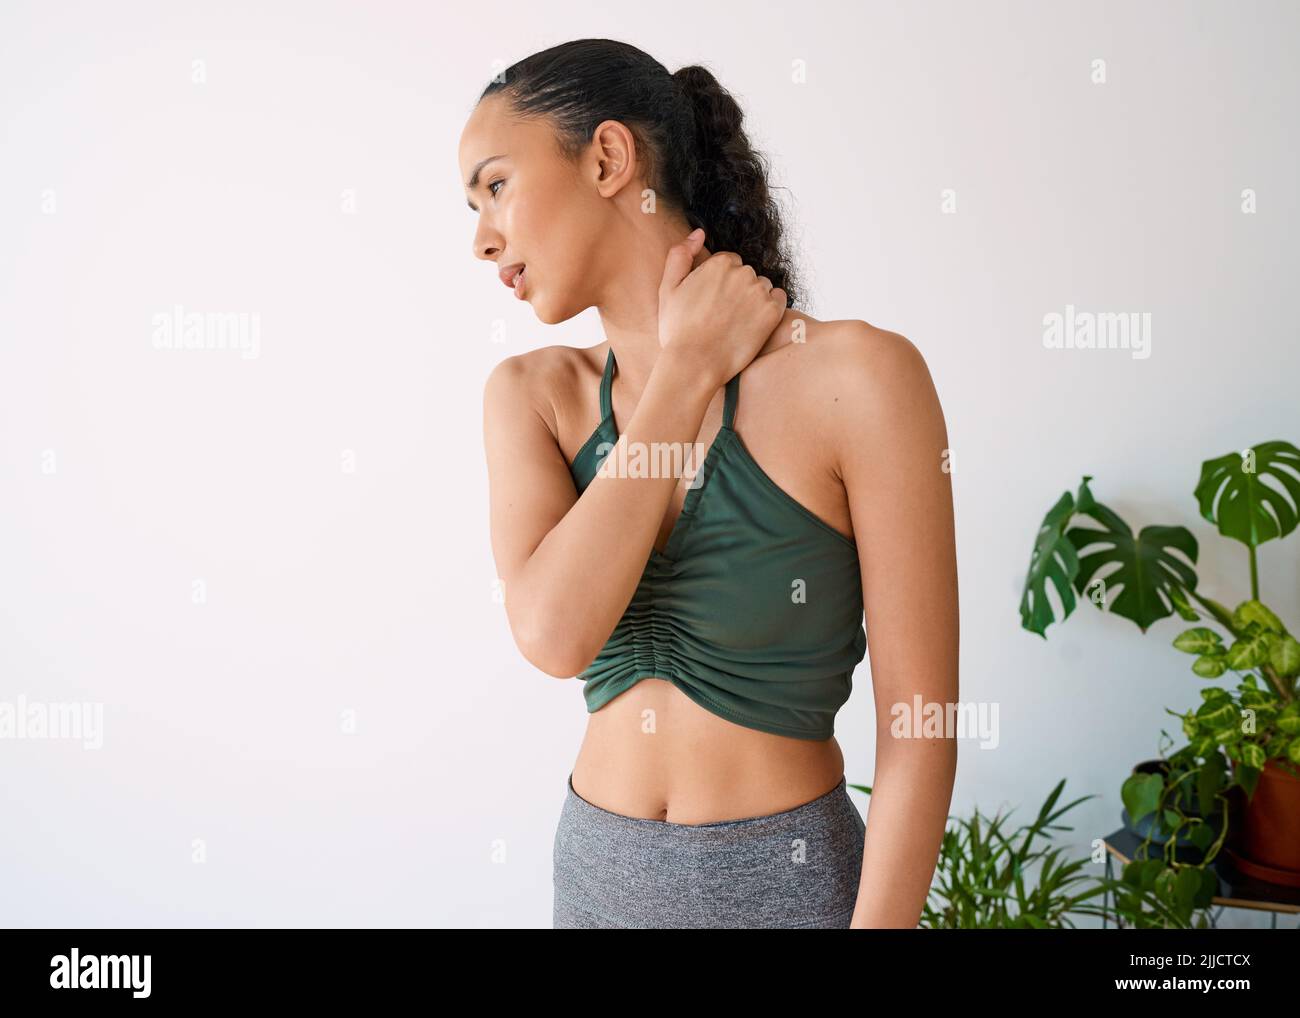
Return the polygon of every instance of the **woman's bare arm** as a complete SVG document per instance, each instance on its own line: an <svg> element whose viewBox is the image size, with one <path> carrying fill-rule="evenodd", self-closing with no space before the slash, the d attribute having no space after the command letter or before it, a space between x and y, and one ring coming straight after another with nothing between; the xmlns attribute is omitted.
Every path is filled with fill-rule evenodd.
<svg viewBox="0 0 1300 1018"><path fill-rule="evenodd" d="M597 474L579 499L567 464L538 406L544 395L530 382L521 356L504 359L490 374L484 395L484 430L490 489L492 545L512 634L525 657L545 673L559 677L573 677L592 661L618 622L637 587L677 483L677 477L627 477ZM695 442L716 388L691 362L667 349L661 351L637 407L618 439L620 443L674 442L688 448Z"/></svg>
<svg viewBox="0 0 1300 1018"><path fill-rule="evenodd" d="M859 555L876 711L876 756L859 893L852 926L856 928L916 928L930 888L946 824L956 770L957 745L952 731L940 737L902 738L894 731L900 706L910 721L918 694L923 706L938 704L947 719L946 705L958 702L958 593L953 511L946 425L931 377L920 352L903 337L854 322L835 352L835 407L840 470L846 488Z"/></svg>
<svg viewBox="0 0 1300 1018"><path fill-rule="evenodd" d="M530 385L521 358L509 358L491 372L484 396L484 431L489 473L492 545L512 633L523 654L544 673L570 678L586 667L605 644L634 594L679 478L673 476L625 477L599 472L579 498L567 465L539 409L539 385ZM703 231L698 229L668 249L659 290L658 326L661 349L636 409L617 440L626 450L653 449L653 442L692 450L715 391L749 362L783 317L787 295L729 251L716 252L694 265L703 252ZM623 463L622 449L614 448L606 462Z"/></svg>

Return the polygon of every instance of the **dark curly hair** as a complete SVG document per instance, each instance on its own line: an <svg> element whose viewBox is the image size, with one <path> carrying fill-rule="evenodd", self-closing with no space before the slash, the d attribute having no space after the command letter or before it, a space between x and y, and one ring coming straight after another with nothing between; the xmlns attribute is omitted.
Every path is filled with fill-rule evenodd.
<svg viewBox="0 0 1300 1018"><path fill-rule="evenodd" d="M781 211L769 191L767 161L751 144L743 128L744 114L734 98L705 66L689 65L672 74L658 61L634 45L607 39L579 39L539 51L511 65L489 83L478 100L502 91L516 116L549 118L554 125L559 152L572 160L591 143L596 126L608 118L622 122L633 134L655 197L681 212L692 228L703 228L710 251L732 251L787 294L787 307L802 303L803 296L786 246Z"/></svg>

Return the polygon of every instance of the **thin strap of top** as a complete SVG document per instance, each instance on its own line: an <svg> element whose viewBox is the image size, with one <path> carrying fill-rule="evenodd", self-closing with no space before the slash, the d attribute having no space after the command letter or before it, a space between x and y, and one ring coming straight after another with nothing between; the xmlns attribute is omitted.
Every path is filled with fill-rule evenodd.
<svg viewBox="0 0 1300 1018"><path fill-rule="evenodd" d="M613 350L611 345L608 353L600 387L600 408L602 420L612 417L612 381L617 368ZM737 406L740 374L738 373L727 382L725 391L722 426L730 430L733 425Z"/></svg>
<svg viewBox="0 0 1300 1018"><path fill-rule="evenodd" d="M615 360L612 345L609 350L600 388L600 409L602 421L612 416L611 388L615 365Z"/></svg>
<svg viewBox="0 0 1300 1018"><path fill-rule="evenodd" d="M738 397L739 381L740 375L738 373L727 382L725 391L722 426L728 430L732 429Z"/></svg>

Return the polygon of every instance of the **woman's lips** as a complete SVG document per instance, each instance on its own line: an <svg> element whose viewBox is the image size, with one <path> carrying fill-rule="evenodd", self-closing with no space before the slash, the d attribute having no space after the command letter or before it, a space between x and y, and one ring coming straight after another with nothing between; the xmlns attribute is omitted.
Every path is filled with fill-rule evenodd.
<svg viewBox="0 0 1300 1018"><path fill-rule="evenodd" d="M513 288L516 299L522 300L524 291L525 283L526 266L518 272L514 278L513 283Z"/></svg>

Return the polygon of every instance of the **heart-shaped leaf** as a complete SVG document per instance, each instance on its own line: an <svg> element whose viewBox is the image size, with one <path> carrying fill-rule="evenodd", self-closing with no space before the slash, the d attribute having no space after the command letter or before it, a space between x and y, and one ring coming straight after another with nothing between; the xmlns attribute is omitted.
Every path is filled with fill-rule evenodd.
<svg viewBox="0 0 1300 1018"><path fill-rule="evenodd" d="M1193 662L1192 667L1193 673L1202 678L1213 679L1220 677L1225 672L1227 665L1223 655L1203 655Z"/></svg>
<svg viewBox="0 0 1300 1018"><path fill-rule="evenodd" d="M1262 770L1266 761L1266 755L1263 748L1253 743L1243 743L1241 749L1241 756L1244 764L1253 769Z"/></svg>
<svg viewBox="0 0 1300 1018"><path fill-rule="evenodd" d="M1251 622L1257 623L1261 628L1277 634L1283 634L1287 631L1278 616L1260 601L1254 599L1241 602L1233 612L1233 622L1238 629L1245 630Z"/></svg>
<svg viewBox="0 0 1300 1018"><path fill-rule="evenodd" d="M1236 641L1227 649L1226 662L1234 671L1243 671L1257 667L1268 660L1271 640L1268 634L1262 633L1255 636Z"/></svg>
<svg viewBox="0 0 1300 1018"><path fill-rule="evenodd" d="M1214 701L1207 701L1196 712L1197 720L1203 725L1212 729L1219 730L1234 727L1239 719L1239 713L1232 702Z"/></svg>
<svg viewBox="0 0 1300 1018"><path fill-rule="evenodd" d="M1300 642L1290 635L1286 635L1274 641L1270 650L1269 663L1279 676L1290 678L1300 672Z"/></svg>
<svg viewBox="0 0 1300 1018"><path fill-rule="evenodd" d="M1173 896L1180 908L1180 913L1190 913L1195 907L1201 889L1202 877L1201 871L1197 867L1189 866L1180 870L1174 879Z"/></svg>
<svg viewBox="0 0 1300 1018"><path fill-rule="evenodd" d="M1164 786L1164 781L1160 774L1133 774L1121 786L1121 798L1128 814L1130 822L1135 824L1156 809Z"/></svg>
<svg viewBox="0 0 1300 1018"><path fill-rule="evenodd" d="M1282 733L1288 736L1300 735L1300 701L1292 701L1276 716L1275 725Z"/></svg>
<svg viewBox="0 0 1300 1018"><path fill-rule="evenodd" d="M1216 653L1222 651L1221 638L1218 633L1206 627L1196 627L1185 631L1173 640L1173 646L1183 652L1200 655Z"/></svg>

